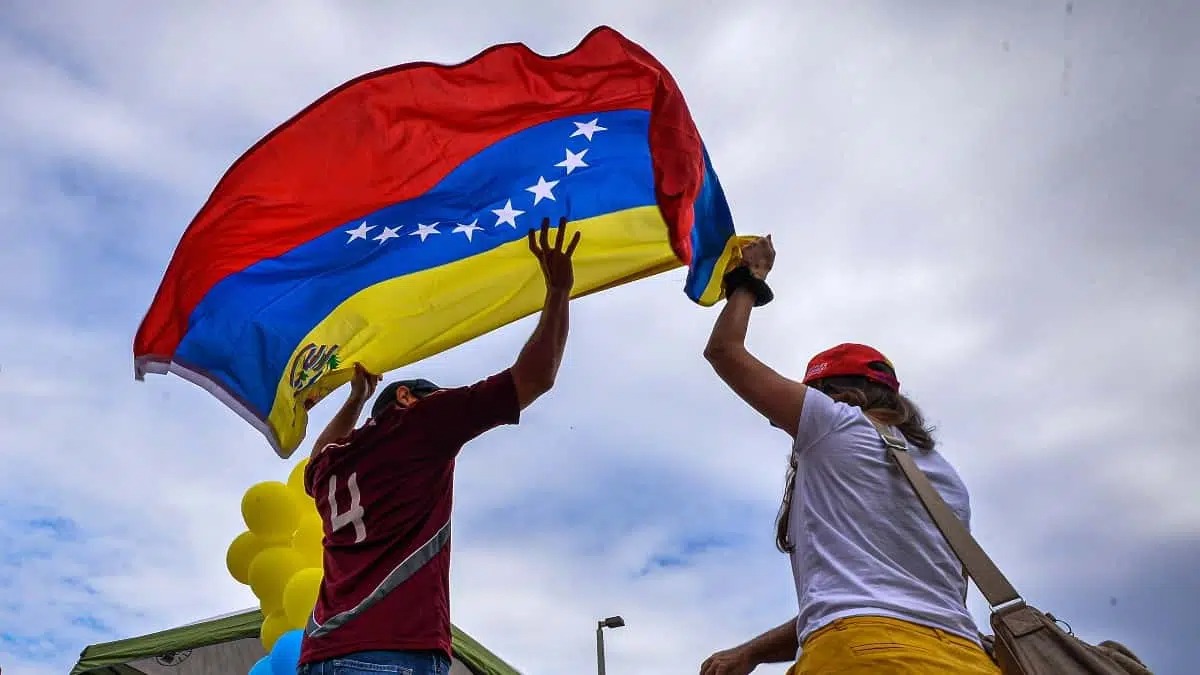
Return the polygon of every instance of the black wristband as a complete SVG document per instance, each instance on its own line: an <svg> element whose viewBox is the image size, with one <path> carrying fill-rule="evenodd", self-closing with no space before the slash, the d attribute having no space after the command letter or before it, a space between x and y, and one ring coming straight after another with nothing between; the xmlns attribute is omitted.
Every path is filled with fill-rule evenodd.
<svg viewBox="0 0 1200 675"><path fill-rule="evenodd" d="M754 275L747 266L741 265L727 273L723 279L727 297L739 288L745 286L755 295L755 308L773 301L773 293L768 284Z"/></svg>

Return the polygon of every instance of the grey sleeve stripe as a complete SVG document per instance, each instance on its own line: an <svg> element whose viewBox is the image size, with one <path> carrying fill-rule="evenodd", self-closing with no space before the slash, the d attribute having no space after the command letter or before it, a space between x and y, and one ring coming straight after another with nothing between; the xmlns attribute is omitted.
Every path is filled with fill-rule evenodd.
<svg viewBox="0 0 1200 675"><path fill-rule="evenodd" d="M323 636L342 626L377 603L428 563L445 547L450 538L450 523L448 520L430 539L412 553L389 573L371 593L354 607L331 617L322 624L316 623L315 612L310 617L305 632L306 637L314 638Z"/></svg>

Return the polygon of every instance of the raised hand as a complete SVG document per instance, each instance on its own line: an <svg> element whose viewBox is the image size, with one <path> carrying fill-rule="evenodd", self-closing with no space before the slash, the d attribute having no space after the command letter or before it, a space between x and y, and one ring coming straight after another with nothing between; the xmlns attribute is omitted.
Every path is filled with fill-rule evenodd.
<svg viewBox="0 0 1200 675"><path fill-rule="evenodd" d="M567 222L566 217L561 217L559 222L553 247L548 243L550 222L549 218L544 218L541 224L540 231L535 237L535 230L529 230L528 241L530 250L538 260L549 291L569 292L574 284L572 256L580 240L580 231L576 231L564 251L563 246Z"/></svg>
<svg viewBox="0 0 1200 675"><path fill-rule="evenodd" d="M775 251L770 234L748 244L741 249L741 256L743 263L747 265L754 276L764 280L772 268L775 258Z"/></svg>
<svg viewBox="0 0 1200 675"><path fill-rule="evenodd" d="M352 380L351 399L360 403L369 400L374 393L381 377L368 371L361 363L355 363L355 368Z"/></svg>

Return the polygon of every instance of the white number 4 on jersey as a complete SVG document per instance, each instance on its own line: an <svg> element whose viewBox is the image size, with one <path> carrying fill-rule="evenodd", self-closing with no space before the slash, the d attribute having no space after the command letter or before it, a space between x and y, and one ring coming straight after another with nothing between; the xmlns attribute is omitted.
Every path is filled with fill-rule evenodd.
<svg viewBox="0 0 1200 675"><path fill-rule="evenodd" d="M365 513L361 503L361 497L357 482L357 472L350 474L347 482L350 498L349 508L344 512L340 512L337 501L337 478L335 474L330 476L328 489L330 514L331 530L335 532L348 525L353 525L355 530L355 543L360 543L366 538L366 527L363 518Z"/></svg>

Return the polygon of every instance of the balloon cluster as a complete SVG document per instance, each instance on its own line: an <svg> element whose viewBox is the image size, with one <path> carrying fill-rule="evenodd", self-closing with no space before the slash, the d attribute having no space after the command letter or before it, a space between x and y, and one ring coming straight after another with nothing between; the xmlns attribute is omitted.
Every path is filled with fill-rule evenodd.
<svg viewBox="0 0 1200 675"><path fill-rule="evenodd" d="M260 633L261 642L268 655L255 664L249 675L295 673L299 656L301 635L315 604L322 577L323 527L313 499L304 492L303 477L308 460L304 459L293 468L286 482L266 481L251 486L242 497L241 510L247 529L234 539L227 550L226 562L229 573L240 583L247 585L258 599L264 619Z"/></svg>

